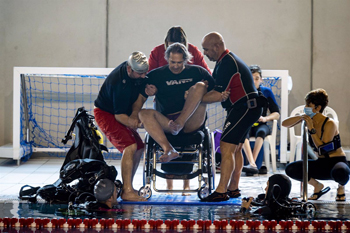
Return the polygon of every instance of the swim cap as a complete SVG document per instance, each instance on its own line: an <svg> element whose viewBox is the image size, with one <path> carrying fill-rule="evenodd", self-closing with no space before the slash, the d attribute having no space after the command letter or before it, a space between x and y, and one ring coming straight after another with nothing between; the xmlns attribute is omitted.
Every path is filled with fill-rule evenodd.
<svg viewBox="0 0 350 233"><path fill-rule="evenodd" d="M145 73L148 71L149 67L148 60L145 54L141 52L137 51L138 52L133 52L129 57L128 61L128 65L136 72L141 73Z"/></svg>
<svg viewBox="0 0 350 233"><path fill-rule="evenodd" d="M105 201L109 199L113 194L115 186L115 185L111 180L107 179L101 179L95 184L94 189L94 194L95 198L99 201Z"/></svg>

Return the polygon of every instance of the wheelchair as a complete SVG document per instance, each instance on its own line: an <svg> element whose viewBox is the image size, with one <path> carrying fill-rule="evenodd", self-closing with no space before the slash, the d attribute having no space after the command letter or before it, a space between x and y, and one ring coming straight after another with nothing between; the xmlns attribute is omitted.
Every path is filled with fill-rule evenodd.
<svg viewBox="0 0 350 233"><path fill-rule="evenodd" d="M197 192L199 198L202 199L208 196L215 188L215 173L216 175L215 161L214 138L208 127L204 127L193 133L181 133L175 136L170 134L166 134L167 139L180 155L180 158L171 161L167 163L163 163L159 161L159 157L162 155L163 151L161 147L154 140L147 132L145 136L145 150L143 158L143 185L139 190L139 195L147 199L151 198L152 192L151 184L153 181L153 190L157 192ZM158 189L156 183L158 177L166 179L180 180L198 178L198 188L189 190L177 189L170 190L166 189ZM160 164L176 164L180 167L183 167L187 164L194 164L193 169L187 173L172 173L161 171Z"/></svg>

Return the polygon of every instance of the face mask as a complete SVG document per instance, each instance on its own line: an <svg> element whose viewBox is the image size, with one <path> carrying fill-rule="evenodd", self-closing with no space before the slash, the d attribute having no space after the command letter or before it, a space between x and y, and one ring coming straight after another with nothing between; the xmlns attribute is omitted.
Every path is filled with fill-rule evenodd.
<svg viewBox="0 0 350 233"><path fill-rule="evenodd" d="M311 107L304 107L304 113L307 115L311 118L315 115L317 114L312 111L313 108Z"/></svg>

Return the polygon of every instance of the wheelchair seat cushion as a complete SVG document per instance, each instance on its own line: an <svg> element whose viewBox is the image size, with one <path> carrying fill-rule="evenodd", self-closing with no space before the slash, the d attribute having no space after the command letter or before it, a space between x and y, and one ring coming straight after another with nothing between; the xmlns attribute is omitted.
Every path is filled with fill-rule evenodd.
<svg viewBox="0 0 350 233"><path fill-rule="evenodd" d="M184 133L176 135L168 134L166 134L166 136L169 142L175 147L191 145L195 144L197 145L202 143L203 141L205 136L203 131L195 131L197 132L189 133Z"/></svg>

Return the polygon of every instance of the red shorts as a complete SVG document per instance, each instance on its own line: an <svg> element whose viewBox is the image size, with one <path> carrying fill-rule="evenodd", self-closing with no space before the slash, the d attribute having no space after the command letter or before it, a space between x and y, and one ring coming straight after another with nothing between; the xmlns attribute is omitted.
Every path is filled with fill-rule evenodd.
<svg viewBox="0 0 350 233"><path fill-rule="evenodd" d="M109 113L98 108L95 108L94 111L95 120L100 129L106 136L109 141L121 152L123 152L125 148L135 143L137 144L137 150L144 148L144 144L137 131L125 126L116 120L113 114Z"/></svg>

